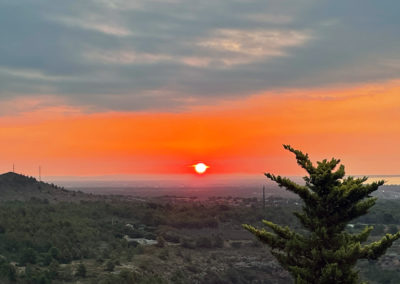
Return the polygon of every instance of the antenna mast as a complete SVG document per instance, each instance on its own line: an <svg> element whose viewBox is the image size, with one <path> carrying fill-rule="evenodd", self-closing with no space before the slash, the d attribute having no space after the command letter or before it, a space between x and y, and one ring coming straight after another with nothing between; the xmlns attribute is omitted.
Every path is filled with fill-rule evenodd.
<svg viewBox="0 0 400 284"><path fill-rule="evenodd" d="M41 166L39 166L39 181L41 181Z"/></svg>

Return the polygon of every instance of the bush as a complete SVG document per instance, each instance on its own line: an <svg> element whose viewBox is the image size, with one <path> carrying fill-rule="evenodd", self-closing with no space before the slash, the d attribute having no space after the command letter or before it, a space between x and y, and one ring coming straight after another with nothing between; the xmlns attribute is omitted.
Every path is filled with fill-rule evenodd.
<svg viewBox="0 0 400 284"><path fill-rule="evenodd" d="M37 255L36 251L31 248L28 248L24 249L20 258L20 260L19 264L22 266L24 266L29 263L31 264L35 264L36 263Z"/></svg>
<svg viewBox="0 0 400 284"><path fill-rule="evenodd" d="M6 262L4 262L0 264L0 276L12 282L14 282L15 281L17 277L17 273L15 267L12 265Z"/></svg>
<svg viewBox="0 0 400 284"><path fill-rule="evenodd" d="M57 277L58 277L59 273L59 266L60 268L59 263L55 260L53 260L48 267L48 270L51 278L53 279Z"/></svg>
<svg viewBox="0 0 400 284"><path fill-rule="evenodd" d="M165 247L166 243L165 239L161 236L158 236L157 239L157 246L161 248Z"/></svg>
<svg viewBox="0 0 400 284"><path fill-rule="evenodd" d="M105 269L107 271L114 271L115 265L113 261L109 260L110 261L107 261Z"/></svg>
<svg viewBox="0 0 400 284"><path fill-rule="evenodd" d="M172 232L166 232L162 234L162 236L166 241L174 243L179 243L180 241L180 239L178 235L177 235Z"/></svg>
<svg viewBox="0 0 400 284"><path fill-rule="evenodd" d="M86 271L87 273L85 265L82 263L81 262L78 266L77 270L75 274L75 276L80 277L84 277L82 278L86 277Z"/></svg>

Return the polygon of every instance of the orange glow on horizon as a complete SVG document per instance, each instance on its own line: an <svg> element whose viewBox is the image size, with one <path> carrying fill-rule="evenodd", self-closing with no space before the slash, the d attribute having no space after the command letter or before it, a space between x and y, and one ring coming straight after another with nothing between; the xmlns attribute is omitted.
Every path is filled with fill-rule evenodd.
<svg viewBox="0 0 400 284"><path fill-rule="evenodd" d="M194 107L182 113L152 112L131 112L86 113L81 110L62 105L33 112L22 112L16 116L10 114L0 117L0 171L7 171L13 163L25 173L35 173L38 165L42 165L45 174L50 175L154 174L190 174L193 170L186 167L201 159L213 165L213 174L229 174L233 173L258 174L268 171L284 174L301 174L292 156L282 149L282 144L289 144L310 154L313 161L334 156L340 158L347 167L348 174L400 174L400 150L397 145L400 140L400 82L389 82L379 84L342 88L291 90L279 93L263 93L236 101L222 102L218 105Z"/></svg>

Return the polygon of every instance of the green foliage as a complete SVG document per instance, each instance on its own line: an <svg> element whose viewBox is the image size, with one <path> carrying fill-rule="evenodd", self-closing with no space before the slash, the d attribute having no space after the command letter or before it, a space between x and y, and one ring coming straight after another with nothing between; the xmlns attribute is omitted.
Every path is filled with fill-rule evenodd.
<svg viewBox="0 0 400 284"><path fill-rule="evenodd" d="M0 279L0 283L2 282L1 280L4 279L6 279L11 282L15 282L17 278L17 273L15 267L7 262L4 258L0 258Z"/></svg>
<svg viewBox="0 0 400 284"><path fill-rule="evenodd" d="M129 262L131 262L134 255L134 249L132 248L128 248L127 251L126 256L126 260Z"/></svg>
<svg viewBox="0 0 400 284"><path fill-rule="evenodd" d="M185 278L186 278L183 272L181 271L183 270L176 270L172 275L170 280L171 280L172 283L181 284L185 283Z"/></svg>
<svg viewBox="0 0 400 284"><path fill-rule="evenodd" d="M87 273L86 266L82 263L80 263L77 268L75 275L75 276L80 277L84 277L82 278L86 277L86 271Z"/></svg>
<svg viewBox="0 0 400 284"><path fill-rule="evenodd" d="M53 260L48 267L49 274L52 280L53 279L54 279L58 277L59 276L59 272L60 266L58 262L59 261Z"/></svg>
<svg viewBox="0 0 400 284"><path fill-rule="evenodd" d="M380 269L378 265L375 262L377 261L368 261L365 266L363 270L364 272L364 276L367 276L368 279L374 283L396 284L400 283L400 278L399 274L396 270L392 270Z"/></svg>
<svg viewBox="0 0 400 284"><path fill-rule="evenodd" d="M266 176L280 186L298 195L303 201L303 210L294 214L309 233L301 234L287 227L283 227L269 221L263 220L263 222L271 231L256 228L246 224L242 226L255 235L263 242L269 245L272 253L283 267L291 273L297 283L356 283L358 279L358 273L352 269L355 265L358 259L376 259L384 253L400 236L400 232L393 234L387 234L379 241L362 246L361 243L366 241L373 227L367 226L360 233L350 234L344 230L350 221L367 213L377 200L369 195L385 182L381 181L370 184L364 184L367 178L361 178L345 177L345 170L343 165L338 166L340 160L334 159L320 161L314 166L307 155L284 144L284 148L295 154L298 163L308 174L304 179L306 185L299 185L289 179L267 173ZM392 221L391 216L386 215L385 220Z"/></svg>
<svg viewBox="0 0 400 284"><path fill-rule="evenodd" d="M30 248L27 248L23 250L19 263L19 264L23 266L29 263L30 264L34 264L36 263L37 255L36 251L34 249Z"/></svg>
<svg viewBox="0 0 400 284"><path fill-rule="evenodd" d="M30 264L27 264L25 271L21 278L26 281L21 282L23 283L42 284L50 284L51 282L51 278L48 270L40 270Z"/></svg>
<svg viewBox="0 0 400 284"><path fill-rule="evenodd" d="M115 265L113 261L110 260L106 262L106 265L105 270L108 271L114 271Z"/></svg>
<svg viewBox="0 0 400 284"><path fill-rule="evenodd" d="M49 203L36 198L26 202L6 201L0 203L0 259L4 259L4 265L0 265L0 283L10 283L8 276L15 277L18 283L161 283L160 277L167 282L173 280L191 283L207 271L203 265L213 265L217 263L223 263L222 259L232 253L232 258L252 250L252 244L248 242L238 242L237 249L231 247L232 241L244 232L236 231L237 225L243 223L256 224L263 219L294 228L299 228L300 224L291 212L300 208L299 200L271 197L267 199L267 210L263 210L260 202L253 198L238 198L210 197L207 201L183 202L172 202L167 198L155 198L147 202L126 201L119 198L89 201ZM400 210L399 201L379 200L368 216L360 216L347 230L357 233L364 224L382 224L382 232L388 232L400 224ZM220 269L214 279L211 272L207 277L226 283L250 283L260 278L259 268L236 268L229 271ZM136 246L124 239L125 235L132 237L155 238L160 235L169 243L181 243L182 247L167 244L165 248ZM88 272L84 280L77 271L80 262L84 263ZM105 270L108 260L120 267L112 272ZM174 265L182 262L186 263L180 273L173 273L176 269ZM121 267L136 267L133 270L120 272ZM149 218L149 224L159 224L151 227L140 222ZM262 247L262 243L254 240L257 246ZM385 224L383 220L388 220L394 224ZM225 232L224 228L236 228ZM224 248L226 242L224 252L215 248ZM263 273L270 273L268 267ZM364 274L364 267L359 267ZM181 247L193 248L188 250Z"/></svg>
<svg viewBox="0 0 400 284"><path fill-rule="evenodd" d="M72 281L73 279L73 274L72 267L70 266L66 266L61 272L60 270L60 274L59 279L63 280L69 282L67 281Z"/></svg>
<svg viewBox="0 0 400 284"><path fill-rule="evenodd" d="M48 250L50 251L48 252L51 257L57 260L57 258L58 260L60 256L60 252L56 247L52 247Z"/></svg>

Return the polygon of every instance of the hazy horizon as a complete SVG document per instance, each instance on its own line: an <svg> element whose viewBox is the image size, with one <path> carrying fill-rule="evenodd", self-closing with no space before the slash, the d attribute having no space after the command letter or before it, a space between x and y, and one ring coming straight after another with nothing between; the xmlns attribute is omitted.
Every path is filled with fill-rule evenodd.
<svg viewBox="0 0 400 284"><path fill-rule="evenodd" d="M256 175L229 175L217 174L205 176L198 176L194 175L115 175L93 176L71 176L43 177L42 180L47 182L54 183L67 187L194 187L243 186L252 186L273 185L275 184L262 174ZM385 185L400 185L400 175L367 175L368 179L367 183L379 180L385 180ZM299 175L291 176L282 175L301 183L304 177ZM356 177L361 177L365 175L353 175Z"/></svg>

